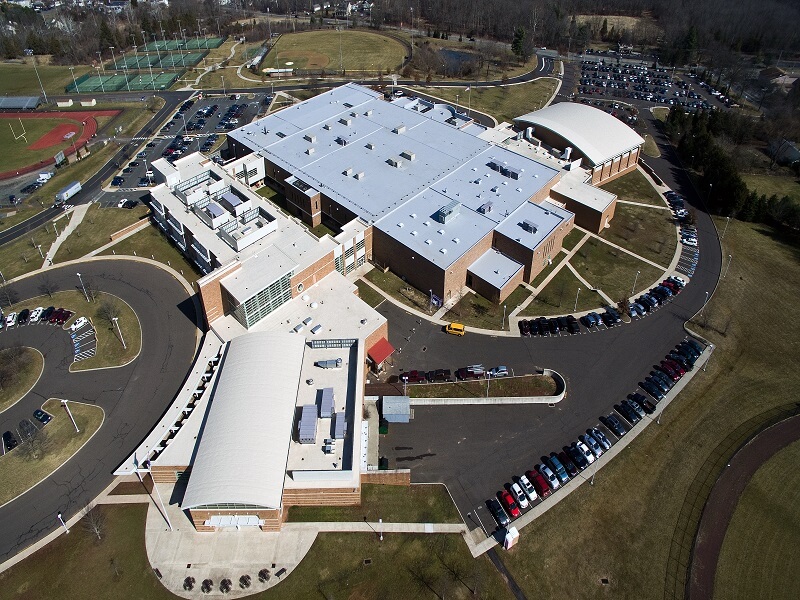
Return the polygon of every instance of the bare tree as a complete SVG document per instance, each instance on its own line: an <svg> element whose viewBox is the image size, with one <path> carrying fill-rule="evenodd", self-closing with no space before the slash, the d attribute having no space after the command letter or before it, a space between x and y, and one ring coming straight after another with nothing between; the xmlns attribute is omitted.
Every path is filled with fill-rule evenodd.
<svg viewBox="0 0 800 600"><path fill-rule="evenodd" d="M87 513L83 519L83 526L86 531L97 537L98 542L102 541L102 536L105 532L106 519L105 514L99 507L96 507Z"/></svg>
<svg viewBox="0 0 800 600"><path fill-rule="evenodd" d="M117 304L109 300L103 300L98 310L98 317L108 323L109 327L113 325L113 320L121 315Z"/></svg>
<svg viewBox="0 0 800 600"><path fill-rule="evenodd" d="M45 433L33 425L32 429L20 430L22 442L18 449L21 457L28 461L34 461L41 460L45 454L47 437Z"/></svg>
<svg viewBox="0 0 800 600"><path fill-rule="evenodd" d="M11 306L19 300L19 295L17 291L13 287L13 286L5 282L0 285L0 303L4 306Z"/></svg>
<svg viewBox="0 0 800 600"><path fill-rule="evenodd" d="M617 303L617 307L622 314L630 316L630 303L627 297L622 297Z"/></svg>
<svg viewBox="0 0 800 600"><path fill-rule="evenodd" d="M42 277L39 289L42 293L47 294L51 298L56 291L58 291L58 286L56 282L51 278L49 274L46 274Z"/></svg>
<svg viewBox="0 0 800 600"><path fill-rule="evenodd" d="M93 278L87 276L83 278L83 287L90 302L95 301L99 293L99 290Z"/></svg>

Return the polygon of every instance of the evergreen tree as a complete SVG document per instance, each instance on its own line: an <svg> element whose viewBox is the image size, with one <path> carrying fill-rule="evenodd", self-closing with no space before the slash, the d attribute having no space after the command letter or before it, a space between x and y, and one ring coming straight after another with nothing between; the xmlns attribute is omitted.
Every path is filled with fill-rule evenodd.
<svg viewBox="0 0 800 600"><path fill-rule="evenodd" d="M523 27L518 27L514 32L511 48L514 55L520 58L524 58L525 48L525 38L526 32Z"/></svg>

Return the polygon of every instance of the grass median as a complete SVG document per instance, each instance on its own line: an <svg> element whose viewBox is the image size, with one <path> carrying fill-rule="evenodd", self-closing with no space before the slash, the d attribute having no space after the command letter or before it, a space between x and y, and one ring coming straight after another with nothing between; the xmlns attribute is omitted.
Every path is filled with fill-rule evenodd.
<svg viewBox="0 0 800 600"><path fill-rule="evenodd" d="M405 305L430 315L434 313L437 309L431 303L431 299L430 295L415 288L390 271L383 272L381 269L375 268L367 273L364 277L388 294Z"/></svg>
<svg viewBox="0 0 800 600"><path fill-rule="evenodd" d="M672 260L677 246L676 227L672 216L669 211L626 204L618 204L610 227L600 232L601 237L657 264L668 266Z"/></svg>
<svg viewBox="0 0 800 600"><path fill-rule="evenodd" d="M362 488L361 506L322 506L290 507L288 521L293 522L362 522L365 518L369 521L376 521L381 517L384 522L405 523L461 523L459 515L445 487L440 485L420 485L404 486L364 484Z"/></svg>
<svg viewBox="0 0 800 600"><path fill-rule="evenodd" d="M14 450L0 457L0 505L6 503L24 492L52 473L76 453L101 425L104 417L102 408L82 403L70 402L69 407L79 431L77 432L65 410L57 399L49 399L43 406L43 410L54 417L45 427L36 422L36 433L26 441L22 441Z"/></svg>
<svg viewBox="0 0 800 600"><path fill-rule="evenodd" d="M0 373L2 373L2 385L0 389L0 413L13 405L28 393L38 380L43 370L44 362L43 355L37 350L22 346L14 348L5 348L0 351Z"/></svg>
<svg viewBox="0 0 800 600"><path fill-rule="evenodd" d="M531 292L523 286L518 286L502 303L495 303L477 294L468 294L463 297L445 314L444 319L483 329L494 330L504 330L508 328L507 316L530 296Z"/></svg>
<svg viewBox="0 0 800 600"><path fill-rule="evenodd" d="M375 290L365 282L360 279L355 282L359 292L358 294L361 299L369 305L374 308L381 304L385 299L385 297Z"/></svg>
<svg viewBox="0 0 800 600"><path fill-rule="evenodd" d="M689 553L697 521L685 523L683 514L701 510L703 501L687 495L692 484L721 441L742 424L768 410L783 405L800 395L800 374L796 368L796 341L800 335L800 324L793 319L749 318L756 306L764 306L764 298L769 298L769 314L792 314L800 285L800 241L796 235L783 233L764 225L731 221L723 243L723 255L731 253L734 258L726 279L722 279L699 322L689 324L717 346L705 372L700 372L666 410L659 425L651 425L596 476L593 486L581 486L535 521L535 535L522 535L518 546L500 556L525 592L540 597L664 599L666 586L668 597L682 597ZM759 546L765 564L786 564L777 547ZM750 571L755 580L767 586L770 573ZM800 510L795 501L783 517L797 520ZM571 573L569 593L565 593L563 573ZM654 362L660 355L644 346L639 351L651 352ZM800 575L790 571L785 574L796 582Z"/></svg>
<svg viewBox="0 0 800 600"><path fill-rule="evenodd" d="M516 376L466 381L458 381L454 383L422 384L411 384L407 386L408 396L414 398L480 398L487 397L524 397L551 396L556 393L557 386L552 377L541 375L521 375Z"/></svg>
<svg viewBox="0 0 800 600"><path fill-rule="evenodd" d="M619 200L650 204L657 206L665 207L666 205L664 200L640 171L635 170L608 183L601 185L601 189L617 195Z"/></svg>
<svg viewBox="0 0 800 600"><path fill-rule="evenodd" d="M565 265L537 295L519 315L523 317L557 316L594 309L606 304L602 297L595 291L588 289Z"/></svg>
<svg viewBox="0 0 800 600"><path fill-rule="evenodd" d="M719 560L714 589L714 597L729 600L763 598L792 600L800 597L800 579L794 571L786 568L786 562L780 558L793 556L800 540L800 521L797 517L800 494L800 442L796 442L777 453L759 468L741 495L725 536Z"/></svg>
<svg viewBox="0 0 800 600"><path fill-rule="evenodd" d="M10 243L0 246L0 262L4 279L9 280L41 268L48 250L56 238L55 228L51 224L47 224L27 233L21 237ZM67 224L65 220L58 221L62 227Z"/></svg>
<svg viewBox="0 0 800 600"><path fill-rule="evenodd" d="M463 88L420 88L420 92L428 92L432 95L443 99L455 105L457 94L459 107L466 112L468 108L489 114L496 118L500 122L513 122L514 118L528 113L543 107L555 92L557 82L555 78L544 77L528 83L506 86L473 88L470 93ZM470 84L466 81L465 86Z"/></svg>
<svg viewBox="0 0 800 600"><path fill-rule="evenodd" d="M63 241L54 258L54 263L57 263L80 258L111 241L110 236L124 228L145 219L149 211L145 205L139 205L132 209L126 209L114 207L102 207L98 204L91 204L83 220L69 236Z"/></svg>

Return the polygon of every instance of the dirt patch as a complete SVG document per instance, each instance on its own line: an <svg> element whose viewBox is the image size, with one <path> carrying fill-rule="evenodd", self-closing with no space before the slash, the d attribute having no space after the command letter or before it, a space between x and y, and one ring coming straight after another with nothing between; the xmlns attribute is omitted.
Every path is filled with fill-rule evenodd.
<svg viewBox="0 0 800 600"><path fill-rule="evenodd" d="M32 144L28 146L28 150L38 150L58 145L65 141L68 134L72 133L73 137L78 135L80 131L80 126L76 123L62 123L52 129Z"/></svg>
<svg viewBox="0 0 800 600"><path fill-rule="evenodd" d="M330 61L329 57L324 54L315 51L295 50L279 52L278 58L280 63L284 64L288 61L294 61L294 68L307 69L319 69L327 67Z"/></svg>

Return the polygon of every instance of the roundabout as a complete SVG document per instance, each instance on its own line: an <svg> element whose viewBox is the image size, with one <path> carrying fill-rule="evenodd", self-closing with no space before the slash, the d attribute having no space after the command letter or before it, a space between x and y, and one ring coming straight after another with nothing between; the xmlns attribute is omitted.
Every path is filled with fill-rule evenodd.
<svg viewBox="0 0 800 600"><path fill-rule="evenodd" d="M0 430L14 430L19 422L27 419L51 397L97 406L105 412L105 420L97 433L69 460L45 480L0 508L0 526L5 533L0 550L2 561L12 557L60 526L56 516L60 511L66 520L85 507L113 481L112 473L156 423L182 383L195 352L199 332L195 307L186 284L179 282L170 272L146 261L108 258L85 261L47 269L9 283L18 299L41 297L44 283L60 290L82 291L76 272L80 271L84 281L91 280L98 290L119 297L135 312L141 326L142 351L135 359L121 367L72 372L70 368L75 357L74 346L68 330L46 325L30 325L3 331L0 335L0 349L23 344L37 349L44 355L44 368L41 376L28 394L0 414ZM75 309L86 313L85 301Z"/></svg>

